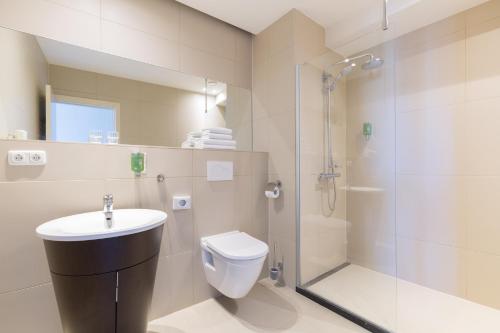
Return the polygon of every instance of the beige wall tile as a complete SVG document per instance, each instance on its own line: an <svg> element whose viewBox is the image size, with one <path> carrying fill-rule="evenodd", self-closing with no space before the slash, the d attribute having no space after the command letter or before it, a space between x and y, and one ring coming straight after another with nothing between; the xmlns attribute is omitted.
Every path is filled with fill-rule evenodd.
<svg viewBox="0 0 500 333"><path fill-rule="evenodd" d="M178 44L155 36L108 21L102 20L102 51L115 55L143 62L154 65L176 70L180 70L180 50Z"/></svg>
<svg viewBox="0 0 500 333"><path fill-rule="evenodd" d="M130 153L137 151L146 153L146 173L145 177L155 177L159 174L163 174L167 177L187 177L192 176L192 150L169 148L141 147L132 146L107 146L107 164L107 178L136 178L130 168Z"/></svg>
<svg viewBox="0 0 500 333"><path fill-rule="evenodd" d="M295 64L291 56L293 53L293 48L288 48L274 54L269 58L268 66L265 70L269 71L266 78L268 81L267 86L265 86L266 91L265 100L261 99L261 103L266 107L266 113L270 116L274 116L283 113L288 112L293 119L293 111L295 108L295 100L294 96L295 92Z"/></svg>
<svg viewBox="0 0 500 333"><path fill-rule="evenodd" d="M500 124L500 118L498 114L498 109L500 106L500 99L497 98L467 103L465 107L465 111L464 121L466 125L464 134L460 135L466 140L460 152L465 151L467 158L464 165L465 169L464 173L475 175L499 175L500 165L500 148L497 143L500 138L500 133L496 130ZM457 129L457 132L462 129Z"/></svg>
<svg viewBox="0 0 500 333"><path fill-rule="evenodd" d="M0 24L5 27L76 45L106 52L131 59L178 70L180 69L180 44L189 45L192 49L204 51L195 55L191 54L192 63L186 62L184 67L188 69L188 73L209 77L249 88L251 83L251 35L234 27L173 1L149 0L138 3L128 0L102 0L102 18L101 15L101 3L97 0L86 1L58 0L21 0L14 3L6 1L0 2ZM191 34L181 34L182 27L180 16L180 11L189 22L188 30ZM197 62L203 60L203 66L196 66ZM228 68L227 59L231 61Z"/></svg>
<svg viewBox="0 0 500 333"><path fill-rule="evenodd" d="M97 75L94 73L56 65L49 65L49 80L50 84L54 90L66 90L89 94L89 96L97 96L98 89L97 80Z"/></svg>
<svg viewBox="0 0 500 333"><path fill-rule="evenodd" d="M2 265L0 271L2 278L0 285L0 293L30 287L50 281L49 271L42 240L37 237L35 231L37 226L52 219L74 214L102 209L102 196L104 192L103 181L58 181L54 182L20 182L0 183L0 191L10 198L0 202L0 211L2 211L2 219L0 237L0 253Z"/></svg>
<svg viewBox="0 0 500 333"><path fill-rule="evenodd" d="M9 47L4 47L0 55L0 71L2 74L0 81L0 89L2 92L2 100L0 108L0 138L7 138L16 129L22 129L26 130L30 139L36 139L40 138L40 119L39 102L44 94L45 86L48 81L48 63L36 40L33 36L6 29L0 29L0 43Z"/></svg>
<svg viewBox="0 0 500 333"><path fill-rule="evenodd" d="M398 236L445 245L460 247L466 247L466 213L469 206L467 182L463 177L443 176L397 175L396 209L398 225L397 230Z"/></svg>
<svg viewBox="0 0 500 333"><path fill-rule="evenodd" d="M467 177L466 181L467 197L467 211L464 212L467 225L467 248L473 251L479 251L497 255L500 255L500 243L499 241L500 229L498 205L499 189L500 179L496 177Z"/></svg>
<svg viewBox="0 0 500 333"><path fill-rule="evenodd" d="M300 234L301 238L300 251L301 249L300 266L302 283L305 283L331 270L347 261L347 254L346 223L345 219L339 218L326 217L321 214L309 214L303 213L301 216L301 229Z"/></svg>
<svg viewBox="0 0 500 333"><path fill-rule="evenodd" d="M269 50L269 56L272 56L277 53L280 53L284 50L289 48L293 46L294 41L293 30L293 17L294 15L292 10L273 23L270 27L266 28L261 34L269 34L269 45L268 43Z"/></svg>
<svg viewBox="0 0 500 333"><path fill-rule="evenodd" d="M130 154L138 150L146 153L146 177L155 177L161 173L168 177L181 177L192 176L192 150L169 148L156 148L150 147L98 145L48 142L0 140L0 152L6 160L8 150L12 149L27 150L25 149L45 150L47 154L48 164L42 167L28 167L24 168L8 166L6 162L0 166L0 181L47 180L121 178L136 178L130 168Z"/></svg>
<svg viewBox="0 0 500 333"><path fill-rule="evenodd" d="M180 12L180 7L175 1L147 0L138 2L131 0L102 0L102 19L121 24L143 32L173 41L179 41Z"/></svg>
<svg viewBox="0 0 500 333"><path fill-rule="evenodd" d="M234 32L236 40L236 50L235 61L250 67L251 71L252 63L252 52L253 50L252 35L245 31L241 30L235 30Z"/></svg>
<svg viewBox="0 0 500 333"><path fill-rule="evenodd" d="M470 172L466 167L466 162L469 157L464 148L468 145L466 135L467 119L462 105L402 113L398 113L396 118L396 164L398 173L427 174L464 174Z"/></svg>
<svg viewBox="0 0 500 333"><path fill-rule="evenodd" d="M500 17L486 22L468 26L467 33L467 100L473 100L487 98L500 97L500 93L497 88L500 82L500 63L497 61L500 56L500 46L497 42L500 38Z"/></svg>
<svg viewBox="0 0 500 333"><path fill-rule="evenodd" d="M396 44L398 50L403 50L409 48L420 47L424 47L437 41L450 36L460 31L465 30L466 26L466 19L467 13L462 12L424 27L415 31L409 33L398 38Z"/></svg>
<svg viewBox="0 0 500 333"><path fill-rule="evenodd" d="M99 17L52 2L43 0L20 0L15 2L7 1L0 1L0 21L2 26L44 37L92 49L100 49L100 22ZM48 18L58 18L56 19L46 19Z"/></svg>
<svg viewBox="0 0 500 333"><path fill-rule="evenodd" d="M372 192L365 192L361 186L360 190L353 188L348 192L347 201L347 253L348 261L390 275L395 275L396 271L396 248L395 239L396 221L394 215L394 199L393 188Z"/></svg>
<svg viewBox="0 0 500 333"><path fill-rule="evenodd" d="M165 185L159 187L156 183L149 185L154 189L158 188L158 194L154 193L154 198L159 197L162 205L162 209L169 215L165 226L162 244L162 254L171 255L189 251L193 251L194 243L193 209L189 210L172 210L173 200L173 196L189 196L193 197L192 191L193 187L193 182L192 178L167 178Z"/></svg>
<svg viewBox="0 0 500 333"><path fill-rule="evenodd" d="M193 253L193 285L194 303L198 303L206 300L210 298L214 298L222 295L214 288L208 283L202 266L201 252L199 245L199 240L197 240L198 247Z"/></svg>
<svg viewBox="0 0 500 333"><path fill-rule="evenodd" d="M78 179L93 179L102 178L106 173L106 166L102 163L106 158L106 147L86 144L77 144L55 143L36 141L19 141L15 142L7 140L0 140L0 153L4 162L0 166L0 180L5 181L49 180ZM36 150L45 150L47 154L48 165L38 167L12 167L7 164L7 152L12 149L25 150L33 149ZM73 156L69 159L68 160L68 156Z"/></svg>
<svg viewBox="0 0 500 333"><path fill-rule="evenodd" d="M500 16L500 0L490 0L481 5L474 7L466 12L466 22L468 27L476 24L480 24L492 19L496 18Z"/></svg>
<svg viewBox="0 0 500 333"><path fill-rule="evenodd" d="M181 45L180 50L180 69L182 72L191 73L200 76L229 83L234 83L234 66L235 62L231 59L218 56L187 46Z"/></svg>
<svg viewBox="0 0 500 333"><path fill-rule="evenodd" d="M500 256L485 254L478 252L469 251L467 254L467 297L471 300L475 302L499 309L500 309L500 289L498 283L500 276Z"/></svg>
<svg viewBox="0 0 500 333"><path fill-rule="evenodd" d="M438 37L420 46L410 46L406 48L399 48L396 65L396 89L397 97L396 104L397 112L403 112L420 109L445 106L465 101L465 65L466 61L465 52L466 45L465 40L465 29L444 37Z"/></svg>
<svg viewBox="0 0 500 333"><path fill-rule="evenodd" d="M234 176L247 176L251 175L252 169L252 154L247 152L219 151L193 150L193 176L198 177L207 177L207 161L233 161L233 168Z"/></svg>
<svg viewBox="0 0 500 333"><path fill-rule="evenodd" d="M261 118L257 119L253 119L252 123L253 131L253 150L259 152L269 152L270 138L271 133L270 132L270 126L268 118Z"/></svg>
<svg viewBox="0 0 500 333"><path fill-rule="evenodd" d="M251 214L251 218L248 224L241 223L240 230L246 232L255 237L267 243L269 230L268 220L269 216L268 205L268 200L265 196L264 193L268 180L267 171L268 173L268 167L267 163L268 155L267 153L254 153L251 157L252 172L251 191L251 206L250 210Z"/></svg>
<svg viewBox="0 0 500 333"><path fill-rule="evenodd" d="M60 322L57 306L53 289L51 284L44 284L35 287L0 295L0 307L2 310L0 313L0 330L3 332L28 332L51 333L62 333L62 328Z"/></svg>
<svg viewBox="0 0 500 333"><path fill-rule="evenodd" d="M140 91L139 92L139 88L141 83L138 81L131 80L105 75L101 75L97 74L97 92L99 97L104 98L111 98L121 100L138 100Z"/></svg>
<svg viewBox="0 0 500 333"><path fill-rule="evenodd" d="M325 29L317 23L297 10L293 10L293 23L295 55L295 63L302 63L320 54L325 54L328 50L325 45Z"/></svg>
<svg viewBox="0 0 500 333"><path fill-rule="evenodd" d="M235 29L229 28L228 24L213 18L206 14L183 6L181 10L180 38L181 43L185 45L205 52L232 60L236 60L236 36Z"/></svg>
<svg viewBox="0 0 500 333"><path fill-rule="evenodd" d="M199 244L199 238L238 229L240 225L250 223L251 215L250 211L251 177L247 176L235 176L233 181L213 182L209 182L203 177L194 177L193 202L196 206L193 213L195 228L195 244ZM238 192L238 197L233 194Z"/></svg>
<svg viewBox="0 0 500 333"><path fill-rule="evenodd" d="M466 273L467 269L466 256L466 251L458 248L445 246L427 242L422 242L399 237L398 240L397 261L398 277L400 278L460 297L464 297L466 292Z"/></svg>
<svg viewBox="0 0 500 333"><path fill-rule="evenodd" d="M269 172L272 173L289 174L295 172L295 120L294 113L290 111L290 112L277 115L268 119L269 125Z"/></svg>
<svg viewBox="0 0 500 333"><path fill-rule="evenodd" d="M177 89L145 82L139 82L138 92L138 96L139 100L146 101L157 102L166 105L171 105L176 104L179 96L184 91L180 91Z"/></svg>
<svg viewBox="0 0 500 333"><path fill-rule="evenodd" d="M101 0L47 0L67 7L86 12L95 16L100 16L101 12Z"/></svg>
<svg viewBox="0 0 500 333"><path fill-rule="evenodd" d="M153 297L152 308L148 318L152 319L158 318L173 312L194 304L193 295L193 257L191 252L187 252L167 257L160 257L158 265Z"/></svg>
<svg viewBox="0 0 500 333"><path fill-rule="evenodd" d="M252 88L252 63L236 61L234 64L234 78L232 83L236 86L247 89L251 90Z"/></svg>

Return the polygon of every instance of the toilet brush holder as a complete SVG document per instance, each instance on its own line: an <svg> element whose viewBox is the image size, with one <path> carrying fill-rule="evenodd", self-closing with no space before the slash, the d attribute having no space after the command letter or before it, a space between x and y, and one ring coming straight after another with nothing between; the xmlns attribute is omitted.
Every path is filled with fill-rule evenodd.
<svg viewBox="0 0 500 333"><path fill-rule="evenodd" d="M280 271L278 267L271 267L270 272L270 279L274 281L277 281L279 277L280 273Z"/></svg>

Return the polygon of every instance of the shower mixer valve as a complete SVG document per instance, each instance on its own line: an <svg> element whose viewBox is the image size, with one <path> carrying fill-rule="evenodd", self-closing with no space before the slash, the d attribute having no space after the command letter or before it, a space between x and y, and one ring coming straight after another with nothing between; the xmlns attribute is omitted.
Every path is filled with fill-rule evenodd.
<svg viewBox="0 0 500 333"><path fill-rule="evenodd" d="M320 181L327 179L333 179L341 177L341 173L337 173L335 172L331 173L327 173L323 172L324 173L320 173L318 178L319 178Z"/></svg>

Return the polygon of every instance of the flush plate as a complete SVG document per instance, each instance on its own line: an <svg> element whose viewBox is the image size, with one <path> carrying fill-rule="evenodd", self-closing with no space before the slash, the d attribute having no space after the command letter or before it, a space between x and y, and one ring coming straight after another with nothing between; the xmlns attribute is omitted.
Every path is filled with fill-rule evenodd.
<svg viewBox="0 0 500 333"><path fill-rule="evenodd" d="M233 161L207 161L207 181L229 181L233 180L234 168Z"/></svg>

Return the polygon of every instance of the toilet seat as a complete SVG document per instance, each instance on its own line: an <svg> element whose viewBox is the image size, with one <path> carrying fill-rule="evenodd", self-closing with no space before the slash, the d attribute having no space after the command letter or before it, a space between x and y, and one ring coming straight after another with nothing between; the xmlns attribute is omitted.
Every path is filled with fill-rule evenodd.
<svg viewBox="0 0 500 333"><path fill-rule="evenodd" d="M250 260L260 258L268 254L268 246L263 242L250 236L244 232L234 231L214 236L205 238L205 241L208 248L225 258L233 260Z"/></svg>

